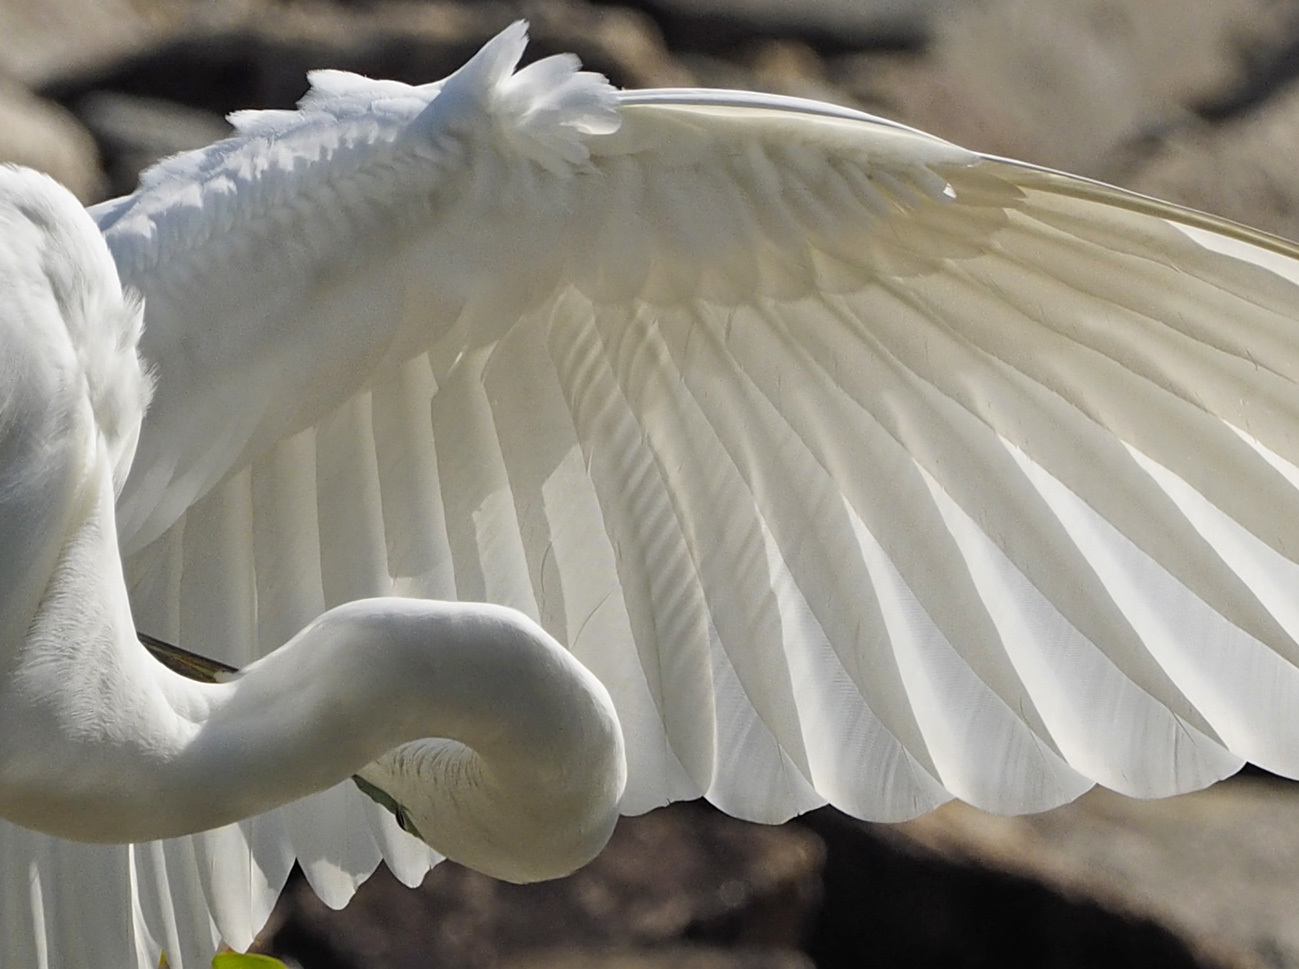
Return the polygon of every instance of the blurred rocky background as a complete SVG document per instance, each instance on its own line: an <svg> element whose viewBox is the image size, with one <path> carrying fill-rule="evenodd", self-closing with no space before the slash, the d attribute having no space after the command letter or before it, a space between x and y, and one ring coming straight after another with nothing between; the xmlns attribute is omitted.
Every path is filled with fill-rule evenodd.
<svg viewBox="0 0 1299 969"><path fill-rule="evenodd" d="M275 2L271 0L0 0L0 157L48 170L90 201L130 191L142 165L222 136L232 109L292 106L313 67L334 67L417 82L443 77L508 21L525 15L533 24L531 57L570 49L622 86L708 85L758 89L847 103L924 128L965 145L1121 183L1299 239L1299 3L1291 0L556 0L457 2ZM781 828L752 827L691 804L624 821L605 855L573 878L543 886L509 887L448 864L432 872L419 892L406 892L380 871L343 913L330 912L295 880L260 940L260 947L306 969L796 969L854 967L1299 967L1299 794L1293 785L1255 774L1188 797L1147 805L1099 791L1041 817L1002 820L954 804L912 823L890 827L858 823L826 810Z"/></svg>

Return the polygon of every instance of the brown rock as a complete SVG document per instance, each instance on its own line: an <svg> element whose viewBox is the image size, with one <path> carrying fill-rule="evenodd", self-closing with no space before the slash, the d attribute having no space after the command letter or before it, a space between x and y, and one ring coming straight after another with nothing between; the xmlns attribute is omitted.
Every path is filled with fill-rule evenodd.
<svg viewBox="0 0 1299 969"><path fill-rule="evenodd" d="M19 85L0 79L0 161L24 165L50 174L86 202L102 197L105 184L94 140L70 113L53 103L37 97Z"/></svg>
<svg viewBox="0 0 1299 969"><path fill-rule="evenodd" d="M1180 130L1151 148L1146 156L1133 159L1117 177L1136 190L1199 208L1293 239L1299 239L1299 172L1293 162L1299 154L1299 86L1291 85L1281 90L1255 110L1215 125L1204 122Z"/></svg>
<svg viewBox="0 0 1299 969"><path fill-rule="evenodd" d="M155 35L155 27L130 0L0 0L0 71L27 84L36 86L66 72L104 64L149 44Z"/></svg>
<svg viewBox="0 0 1299 969"><path fill-rule="evenodd" d="M999 818L954 802L924 817L887 830L884 834L952 860L974 863L1035 880L1068 898L1088 898L1127 918L1149 920L1168 928L1204 956L1234 965L1286 969L1299 966L1299 888L1294 875L1299 866L1299 785L1268 779L1242 778L1193 794L1156 802L1137 801L1097 788L1074 803L1038 816Z"/></svg>
<svg viewBox="0 0 1299 969"><path fill-rule="evenodd" d="M508 958L497 969L816 969L810 959L803 954L789 950L771 949L739 949L725 950L695 946L672 946L653 950L621 950L589 951L568 949Z"/></svg>
<svg viewBox="0 0 1299 969"><path fill-rule="evenodd" d="M154 31L152 42L105 64L46 64L45 92L79 117L94 132L110 175L112 195L132 191L141 168L167 154L208 143L227 132L221 116L243 108L289 108L305 93L310 69L329 67L414 83L440 79L455 70L495 33L522 14L530 17L532 42L526 57L533 59L562 51L575 50L589 68L606 74L620 86L646 87L688 84L694 79L669 54L650 20L629 10L599 8L573 0L535 0L526 4L442 2L424 4L379 2L359 10L325 3L239 4L231 0L193 9L188 16L157 17L165 26Z"/></svg>
<svg viewBox="0 0 1299 969"><path fill-rule="evenodd" d="M1106 0L987 0L962 4L936 23L936 38L924 57L849 58L833 72L856 97L898 119L967 146L1088 175L1106 175L1111 153L1129 143L1185 122L1200 104L1220 98L1247 80L1251 59L1265 59L1286 46L1294 32L1294 7L1259 0L1207 0L1195 3L1141 3Z"/></svg>
<svg viewBox="0 0 1299 969"><path fill-rule="evenodd" d="M344 912L329 912L300 881L284 894L261 943L264 951L316 964L388 969L441 966L469 969L498 965L504 958L521 958L533 950L655 947L684 941L786 950L797 948L819 895L822 849L818 839L804 830L747 825L700 806L686 804L622 820L608 848L591 864L571 877L539 885L511 886L447 862L432 871L419 891L408 891L383 871L367 882ZM765 965L751 960L733 967Z"/></svg>
<svg viewBox="0 0 1299 969"><path fill-rule="evenodd" d="M956 0L736 0L624 0L630 5L646 11L660 24L674 47L722 53L730 48L774 37L793 38L825 50L888 46L918 46L923 44L937 15L956 4Z"/></svg>
<svg viewBox="0 0 1299 969"><path fill-rule="evenodd" d="M174 102L106 92L92 92L76 102L77 114L101 147L110 186L107 196L130 194L136 186L141 171L163 158L187 150L203 147L227 136L232 128L222 117L213 113L185 107Z"/></svg>

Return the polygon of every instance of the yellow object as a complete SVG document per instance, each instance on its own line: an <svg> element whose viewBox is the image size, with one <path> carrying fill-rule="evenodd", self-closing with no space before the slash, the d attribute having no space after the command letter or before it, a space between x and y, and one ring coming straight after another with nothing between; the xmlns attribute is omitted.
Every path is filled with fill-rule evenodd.
<svg viewBox="0 0 1299 969"><path fill-rule="evenodd" d="M244 954L232 952L222 952L215 955L212 962L212 969L287 969L284 963L270 956L255 954Z"/></svg>

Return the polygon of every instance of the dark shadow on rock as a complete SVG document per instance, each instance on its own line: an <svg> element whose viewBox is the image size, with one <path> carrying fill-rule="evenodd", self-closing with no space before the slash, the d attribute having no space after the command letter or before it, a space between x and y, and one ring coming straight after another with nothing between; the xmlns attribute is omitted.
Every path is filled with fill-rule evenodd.
<svg viewBox="0 0 1299 969"><path fill-rule="evenodd" d="M594 0L612 6L630 6L647 14L657 23L672 50L726 54L737 48L778 37L802 41L823 54L865 50L921 50L931 37L927 3L871 3L864 1L821 4L814 2L714 2L702 4L686 0Z"/></svg>
<svg viewBox="0 0 1299 969"><path fill-rule="evenodd" d="M807 814L798 823L817 833L827 844L823 906L815 922L807 949L820 969L985 969L1129 969L1224 969L1224 963L1206 960L1170 931L1151 921L1117 914L1088 899L1066 897L1033 880L973 864L954 863L908 842L887 826L858 822L830 808Z"/></svg>

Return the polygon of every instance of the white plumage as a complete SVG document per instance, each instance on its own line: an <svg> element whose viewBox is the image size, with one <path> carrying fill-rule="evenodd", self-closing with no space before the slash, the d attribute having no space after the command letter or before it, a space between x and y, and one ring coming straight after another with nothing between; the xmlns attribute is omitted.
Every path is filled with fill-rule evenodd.
<svg viewBox="0 0 1299 969"><path fill-rule="evenodd" d="M124 284L146 300L141 352L157 384L116 514L135 622L140 630L241 667L276 647L330 606L389 593L509 605L533 618L605 683L624 729L629 771L625 813L700 794L740 817L774 822L827 802L862 817L905 819L955 796L997 812L1043 811L1098 783L1145 798L1204 787L1249 761L1299 775L1299 612L1292 595L1299 578L1299 261L1291 244L1216 219L1083 180L977 154L847 109L756 95L696 91L619 93L560 57L514 72L525 38L515 25L444 82L417 87L320 72L299 111L240 113L235 138L155 167L135 195L92 209ZM218 936L243 947L262 923L296 856L325 901L340 905L381 859L413 884L433 858L349 783L217 831L125 848L76 845L0 824L1 964L72 965L92 949L99 964L204 965Z"/></svg>

